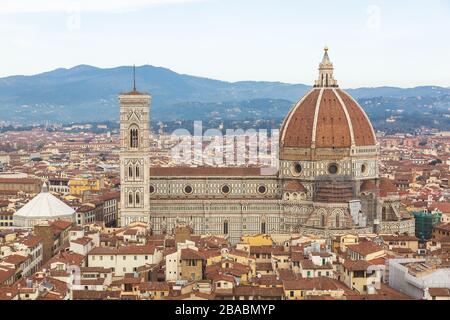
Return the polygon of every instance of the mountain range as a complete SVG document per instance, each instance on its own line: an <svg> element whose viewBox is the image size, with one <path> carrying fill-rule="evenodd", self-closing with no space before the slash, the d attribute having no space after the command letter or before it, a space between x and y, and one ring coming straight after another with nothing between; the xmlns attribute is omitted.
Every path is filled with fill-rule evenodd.
<svg viewBox="0 0 450 320"><path fill-rule="evenodd" d="M63 122L118 120L117 93L131 91L133 71L131 67L99 68L87 65L80 65L69 69L62 68L39 74L28 76L12 76L0 78L0 120L24 123ZM165 68L145 65L136 68L136 81L138 90L148 92L152 95L152 116L154 120L172 121L180 119L202 120L206 118L243 120L273 117L282 118L293 104L310 89L308 85L255 81L228 82L177 73ZM423 86L412 88L383 87L348 89L346 91L362 103L363 108L372 107L366 103L376 98L384 98L395 109L397 103L407 100L421 101L425 99L440 110L448 111L450 92L450 88L431 86Z"/></svg>

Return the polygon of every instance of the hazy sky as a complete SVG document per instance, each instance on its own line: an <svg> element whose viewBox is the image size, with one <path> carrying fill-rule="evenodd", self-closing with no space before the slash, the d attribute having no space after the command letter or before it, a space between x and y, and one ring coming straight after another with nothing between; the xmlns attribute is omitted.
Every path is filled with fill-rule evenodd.
<svg viewBox="0 0 450 320"><path fill-rule="evenodd" d="M340 0L304 1L296 0L22 0L0 0L0 76L37 73L61 67L70 67L80 64L88 64L103 67L150 64L169 68L177 72L231 81L260 80L313 84L324 46L328 44L335 69L335 76L342 87L353 87L389 85L406 87L420 85L433 85L450 86L450 0L398 0L392 1Z"/></svg>

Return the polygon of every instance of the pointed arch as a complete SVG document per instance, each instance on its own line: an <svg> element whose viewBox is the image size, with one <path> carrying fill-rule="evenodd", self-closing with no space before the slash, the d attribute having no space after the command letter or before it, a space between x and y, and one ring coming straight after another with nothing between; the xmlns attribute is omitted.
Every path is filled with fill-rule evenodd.
<svg viewBox="0 0 450 320"><path fill-rule="evenodd" d="M139 179L140 177L140 170L139 165L136 165L135 172L135 177Z"/></svg>
<svg viewBox="0 0 450 320"><path fill-rule="evenodd" d="M129 206L132 206L133 204L133 195L131 191L128 195L128 202Z"/></svg>
<svg viewBox="0 0 450 320"><path fill-rule="evenodd" d="M130 139L129 144L130 148L139 148L139 130L138 126L134 124L135 125L131 125L129 131L129 137Z"/></svg>
<svg viewBox="0 0 450 320"><path fill-rule="evenodd" d="M138 207L140 205L140 201L141 201L140 197L140 193L138 191L135 196L135 203Z"/></svg>

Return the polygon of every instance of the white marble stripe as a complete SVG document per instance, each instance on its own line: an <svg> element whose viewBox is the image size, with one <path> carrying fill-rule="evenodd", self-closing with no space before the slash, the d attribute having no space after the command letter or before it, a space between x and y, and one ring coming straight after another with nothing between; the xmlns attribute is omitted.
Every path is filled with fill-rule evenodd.
<svg viewBox="0 0 450 320"><path fill-rule="evenodd" d="M373 128L372 124L364 110L352 96L346 93L345 93L361 110L365 118L369 124L375 141L377 144L375 132Z"/></svg>
<svg viewBox="0 0 450 320"><path fill-rule="evenodd" d="M341 97L335 88L333 90L334 93L338 99L339 103L340 103L343 110L345 114L349 128L351 139L351 146L354 147L355 145L354 133L352 124L350 116L347 108Z"/></svg>
<svg viewBox="0 0 450 320"><path fill-rule="evenodd" d="M295 112L298 108L313 91L317 89L314 88L311 90L306 94L304 96L291 110L283 123L281 127L282 129L282 133L281 140L279 140L283 142L285 140L285 136L287 128L285 126L290 123L292 117Z"/></svg>
<svg viewBox="0 0 450 320"><path fill-rule="evenodd" d="M324 89L323 87L320 91L317 102L316 103L314 119L312 133L312 138L311 147L314 148L315 148L316 137L316 133L318 118L321 101L323 95Z"/></svg>

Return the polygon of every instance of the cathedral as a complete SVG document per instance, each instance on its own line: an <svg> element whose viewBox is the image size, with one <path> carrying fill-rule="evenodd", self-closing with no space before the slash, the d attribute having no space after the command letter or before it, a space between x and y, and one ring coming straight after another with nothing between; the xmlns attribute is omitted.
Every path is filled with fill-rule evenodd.
<svg viewBox="0 0 450 320"><path fill-rule="evenodd" d="M287 234L296 233L328 236L350 233L359 234L380 233L405 233L414 234L414 220L401 205L397 189L389 179L379 177L379 145L369 119L357 102L347 93L340 88L333 74L334 68L326 47L323 58L319 66L319 75L312 89L292 107L281 126L279 146L279 170L270 175L262 174L260 168L222 167L152 167L149 153L149 131L151 96L135 90L119 95L120 113L120 126L121 226L136 221L147 222L155 234L170 233L178 223L190 224L195 234L227 235L231 243L239 242L241 236L248 234Z"/></svg>

